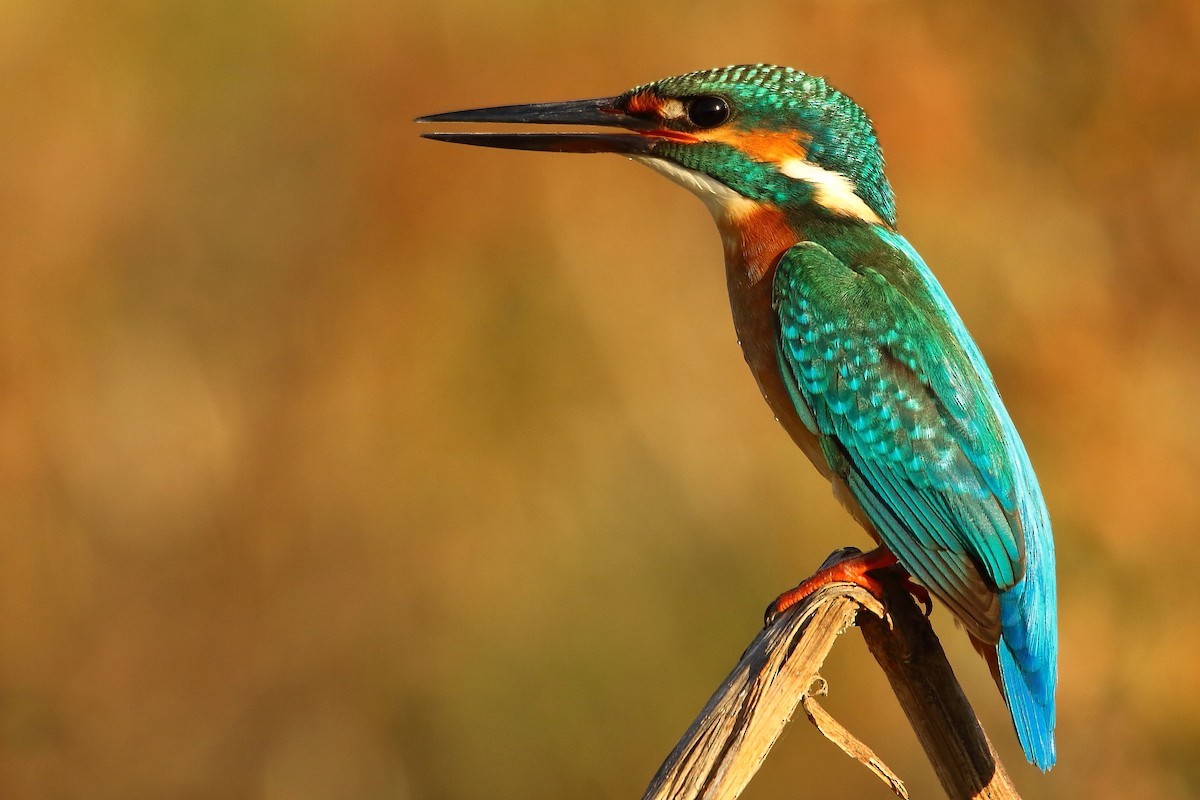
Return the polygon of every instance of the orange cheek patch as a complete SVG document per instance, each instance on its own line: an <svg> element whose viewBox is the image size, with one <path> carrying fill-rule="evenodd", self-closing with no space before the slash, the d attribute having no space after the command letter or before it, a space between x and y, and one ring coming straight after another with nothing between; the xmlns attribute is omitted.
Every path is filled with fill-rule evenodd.
<svg viewBox="0 0 1200 800"><path fill-rule="evenodd" d="M790 159L805 159L807 152L807 144L812 138L800 132L789 132L760 130L744 131L725 129L718 129L697 134L704 140L724 143L736 148L754 160L763 163L774 163L779 164Z"/></svg>

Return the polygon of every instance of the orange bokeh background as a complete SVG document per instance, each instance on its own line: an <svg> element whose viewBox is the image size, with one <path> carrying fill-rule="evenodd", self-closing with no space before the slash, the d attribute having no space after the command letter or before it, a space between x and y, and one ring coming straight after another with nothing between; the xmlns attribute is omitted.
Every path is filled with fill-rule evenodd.
<svg viewBox="0 0 1200 800"><path fill-rule="evenodd" d="M5 798L539 798L636 796L755 631L765 602L812 570L835 546L866 543L759 399L731 332L718 234L701 205L676 186L622 159L487 151L422 141L413 116L464 107L606 95L669 74L732 63L774 61L825 75L869 109L881 133L904 231L937 273L984 350L1034 459L1054 518L1061 571L1060 765L1047 777L1026 766L986 670L943 609L933 617L966 689L1025 797L1200 797L1200 589L1194 575L1200 552L1200 266L1200 6L1192 0L1105 3L785 2L440 3L102 2L83 5L17 0L0 7L0 790ZM856 636L846 638L827 667L831 709L906 779L915 797L937 796L936 782L884 681ZM800 722L790 728L745 797L887 796L873 778Z"/></svg>

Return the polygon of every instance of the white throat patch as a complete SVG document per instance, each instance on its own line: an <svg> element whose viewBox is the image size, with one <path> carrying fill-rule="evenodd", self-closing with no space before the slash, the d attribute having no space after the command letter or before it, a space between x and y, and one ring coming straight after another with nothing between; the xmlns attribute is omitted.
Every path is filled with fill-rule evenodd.
<svg viewBox="0 0 1200 800"><path fill-rule="evenodd" d="M629 156L633 160L646 165L690 191L702 200L716 219L738 219L746 217L755 211L760 204L739 194L724 184L700 172L689 169L664 159L647 156Z"/></svg>

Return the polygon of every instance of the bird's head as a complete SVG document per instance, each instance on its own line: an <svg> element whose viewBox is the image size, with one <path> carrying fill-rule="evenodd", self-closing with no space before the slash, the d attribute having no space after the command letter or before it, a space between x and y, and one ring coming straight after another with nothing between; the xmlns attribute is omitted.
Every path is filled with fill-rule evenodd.
<svg viewBox="0 0 1200 800"><path fill-rule="evenodd" d="M590 100L494 107L420 117L421 122L572 124L624 128L632 133L431 133L429 139L512 149L621 153L651 166L701 196L716 214L736 213L740 204L763 204L790 211L827 214L895 227L894 202L874 128L866 114L855 102L819 78L790 68L767 65L746 65L689 73L636 87L617 96Z"/></svg>

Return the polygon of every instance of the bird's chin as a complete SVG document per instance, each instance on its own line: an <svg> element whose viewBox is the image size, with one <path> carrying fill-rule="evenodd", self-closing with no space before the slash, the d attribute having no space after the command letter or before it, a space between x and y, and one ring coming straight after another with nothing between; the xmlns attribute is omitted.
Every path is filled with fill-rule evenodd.
<svg viewBox="0 0 1200 800"><path fill-rule="evenodd" d="M744 217L758 208L759 204L743 196L728 186L701 172L690 169L666 158L646 155L631 155L632 160L642 163L691 192L701 199L718 223Z"/></svg>

